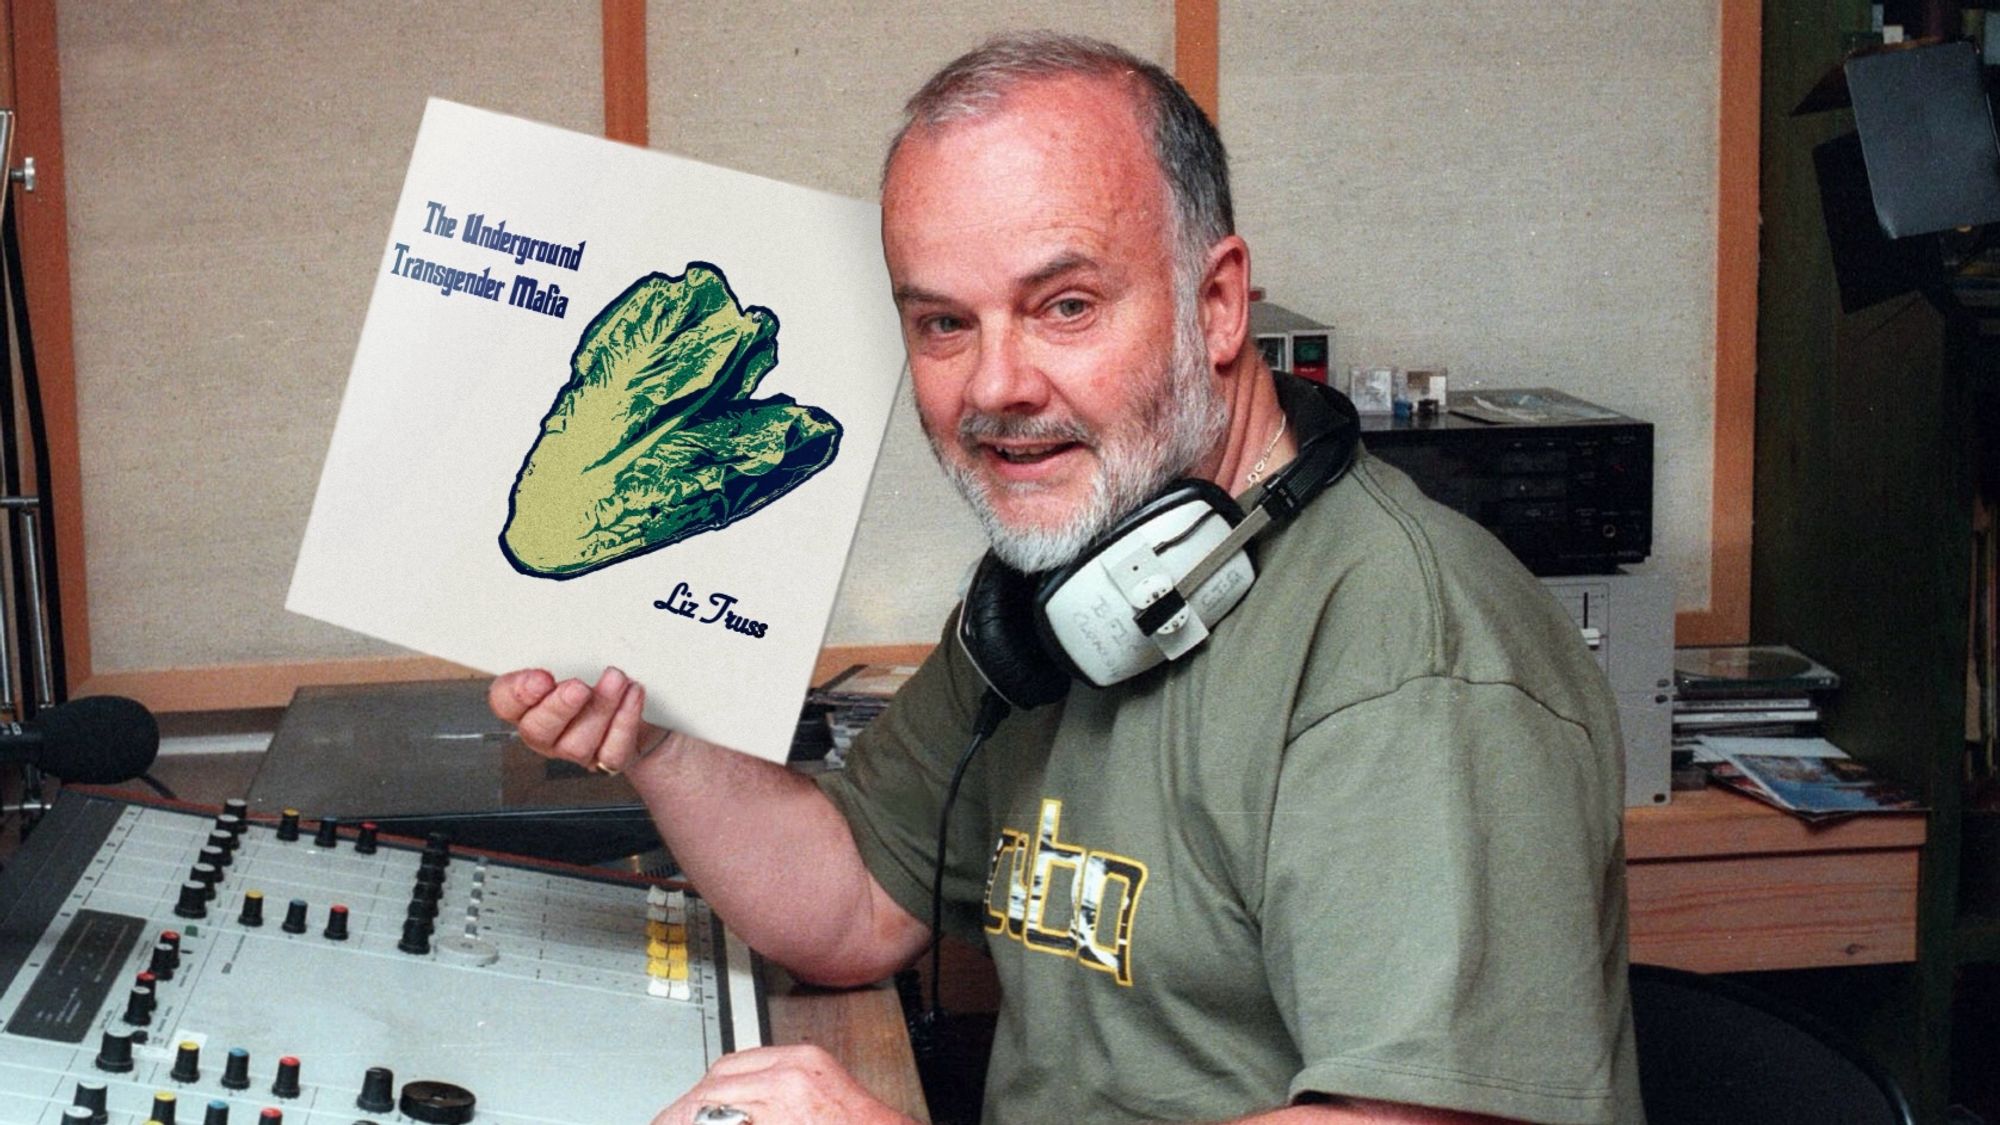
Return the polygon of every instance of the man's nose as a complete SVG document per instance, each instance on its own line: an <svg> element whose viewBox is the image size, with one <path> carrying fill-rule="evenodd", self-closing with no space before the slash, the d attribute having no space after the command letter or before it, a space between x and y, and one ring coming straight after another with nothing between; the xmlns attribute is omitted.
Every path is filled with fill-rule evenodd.
<svg viewBox="0 0 2000 1125"><path fill-rule="evenodd" d="M987 326L980 334L979 354L965 396L968 403L980 412L990 414L1038 412L1048 402L1049 384L1019 332L1011 325Z"/></svg>

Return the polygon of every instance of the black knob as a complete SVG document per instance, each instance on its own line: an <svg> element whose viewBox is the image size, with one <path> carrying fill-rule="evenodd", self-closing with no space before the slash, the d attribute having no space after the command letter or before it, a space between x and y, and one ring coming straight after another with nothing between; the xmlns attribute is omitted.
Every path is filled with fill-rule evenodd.
<svg viewBox="0 0 2000 1125"><path fill-rule="evenodd" d="M212 838L210 842L204 845L199 852L200 861L214 866L219 869L228 867L233 862L233 856L229 848L217 842ZM217 833L218 837L225 834Z"/></svg>
<svg viewBox="0 0 2000 1125"><path fill-rule="evenodd" d="M105 1031L102 1037L100 1050L95 1060L96 1067L109 1073L126 1073L133 1070L132 1037L129 1032Z"/></svg>
<svg viewBox="0 0 2000 1125"><path fill-rule="evenodd" d="M357 853L367 855L375 854L378 849L377 845L379 833L379 826L373 821L364 821L360 826L359 833L354 849Z"/></svg>
<svg viewBox="0 0 2000 1125"><path fill-rule="evenodd" d="M199 1045L192 1041L183 1041L178 1046L175 1062L169 1075L174 1081L190 1083L199 1081Z"/></svg>
<svg viewBox="0 0 2000 1125"><path fill-rule="evenodd" d="M259 1112L259 1125L282 1125L283 1117L282 1111L275 1107L266 1107Z"/></svg>
<svg viewBox="0 0 2000 1125"><path fill-rule="evenodd" d="M244 815L225 812L217 817L215 823L216 829L230 836L230 842L227 846L233 850L240 846L240 838L245 831L246 823Z"/></svg>
<svg viewBox="0 0 2000 1125"><path fill-rule="evenodd" d="M436 892L441 889L447 877L442 866L432 865L425 865L419 867L413 886L417 888L429 888Z"/></svg>
<svg viewBox="0 0 2000 1125"><path fill-rule="evenodd" d="M149 970L158 980L171 980L179 964L179 954L177 948L172 944L163 940L156 943L152 951Z"/></svg>
<svg viewBox="0 0 2000 1125"><path fill-rule="evenodd" d="M263 925L263 909L264 897L261 891L251 890L245 894L238 922L244 926L257 927Z"/></svg>
<svg viewBox="0 0 2000 1125"><path fill-rule="evenodd" d="M175 1113L177 1098L173 1093L164 1091L155 1094L149 1120L158 1122L162 1125L175 1125Z"/></svg>
<svg viewBox="0 0 2000 1125"><path fill-rule="evenodd" d="M395 1109L394 1078L393 1073L388 1067L370 1067L365 1074L362 1089L356 1103L357 1107L370 1112L387 1112Z"/></svg>
<svg viewBox="0 0 2000 1125"><path fill-rule="evenodd" d="M301 899L293 899L288 904L286 917L281 926L285 932L300 934L305 933L307 926L307 903Z"/></svg>
<svg viewBox="0 0 2000 1125"><path fill-rule="evenodd" d="M232 1046L225 1059L224 1071L219 1083L226 1089L235 1090L243 1090L249 1088L249 1054L246 1048Z"/></svg>
<svg viewBox="0 0 2000 1125"><path fill-rule="evenodd" d="M293 1056L284 1056L280 1058L274 1083L272 1087L272 1094L282 1098L297 1098L300 1092L300 1060Z"/></svg>
<svg viewBox="0 0 2000 1125"><path fill-rule="evenodd" d="M76 1105L72 1105L63 1110L62 1121L67 1125L87 1125L98 1120L90 1109Z"/></svg>
<svg viewBox="0 0 2000 1125"><path fill-rule="evenodd" d="M450 850L449 836L442 832L433 832L426 835L426 842L423 854L425 858L433 858L441 865L450 861Z"/></svg>
<svg viewBox="0 0 2000 1125"><path fill-rule="evenodd" d="M172 910L176 916L192 919L201 919L207 916L206 904L210 888L197 880L191 879L183 882L181 886L177 903Z"/></svg>
<svg viewBox="0 0 2000 1125"><path fill-rule="evenodd" d="M458 1125L472 1120L476 1099L470 1091L449 1083L433 1081L415 1081L404 1086L399 1101L400 1112L415 1121L445 1125Z"/></svg>
<svg viewBox="0 0 2000 1125"><path fill-rule="evenodd" d="M407 913L408 918L422 920L428 928L437 916L438 910L436 897L426 898L418 895L412 899L408 906Z"/></svg>
<svg viewBox="0 0 2000 1125"><path fill-rule="evenodd" d="M204 900L212 900L215 896L215 888L221 878L221 870L212 864L198 861L190 870L190 880L199 884L203 887Z"/></svg>
<svg viewBox="0 0 2000 1125"><path fill-rule="evenodd" d="M182 938L179 932L171 929L161 930L157 940L170 945L178 952L181 946Z"/></svg>
<svg viewBox="0 0 2000 1125"><path fill-rule="evenodd" d="M296 809L288 808L282 811L277 833L278 839L287 842L296 841L299 837L300 812Z"/></svg>
<svg viewBox="0 0 2000 1125"><path fill-rule="evenodd" d="M412 954L427 954L430 950L429 934L430 929L423 919L412 917L405 920L402 937L397 947L401 951Z"/></svg>
<svg viewBox="0 0 2000 1125"><path fill-rule="evenodd" d="M204 1112L203 1125L228 1125L229 1107L226 1102L218 1099L209 1101Z"/></svg>
<svg viewBox="0 0 2000 1125"><path fill-rule="evenodd" d="M240 825L243 818L247 816L249 805L247 799L241 798L232 798L224 800L222 815L235 817Z"/></svg>
<svg viewBox="0 0 2000 1125"><path fill-rule="evenodd" d="M143 1025L149 1022L153 1011L155 1002L152 987L145 985L137 985L132 988L123 1017L125 1022L136 1025Z"/></svg>
<svg viewBox="0 0 2000 1125"><path fill-rule="evenodd" d="M95 1125L103 1125L108 1119L107 1088L104 1083L85 1080L78 1083L71 1108L79 1108L84 1110L84 1116L78 1120L91 1122Z"/></svg>
<svg viewBox="0 0 2000 1125"><path fill-rule="evenodd" d="M320 818L313 842L317 847L330 848L337 846L338 838L338 818L328 816Z"/></svg>
<svg viewBox="0 0 2000 1125"><path fill-rule="evenodd" d="M345 941L348 937L348 907L336 904L330 907L324 935L328 940Z"/></svg>

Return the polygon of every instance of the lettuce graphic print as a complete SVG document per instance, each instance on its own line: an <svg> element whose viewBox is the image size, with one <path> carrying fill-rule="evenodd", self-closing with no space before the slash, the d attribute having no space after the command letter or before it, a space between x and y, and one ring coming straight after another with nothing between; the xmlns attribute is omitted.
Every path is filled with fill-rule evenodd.
<svg viewBox="0 0 2000 1125"><path fill-rule="evenodd" d="M778 317L767 308L741 307L718 266L690 261L682 275L650 274L609 303L583 331L570 361L570 372L515 480L500 546L508 561L521 573L558 580L572 578L706 532L719 530L764 508L834 462L843 428L831 414L782 395L752 399L759 382L777 363Z"/></svg>

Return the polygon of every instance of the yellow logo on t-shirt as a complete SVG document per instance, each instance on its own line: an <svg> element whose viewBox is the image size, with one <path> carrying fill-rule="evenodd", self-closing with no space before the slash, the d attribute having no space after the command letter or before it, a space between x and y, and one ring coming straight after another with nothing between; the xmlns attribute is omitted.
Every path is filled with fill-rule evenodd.
<svg viewBox="0 0 2000 1125"><path fill-rule="evenodd" d="M1069 957L1088 967L1112 974L1121 986L1132 984L1132 936L1137 905L1147 874L1147 866L1138 860L1062 842L1059 835L1062 801L1044 798L1035 835L1009 828L1002 829L991 859L986 890L986 931L1019 940L1029 949Z"/></svg>

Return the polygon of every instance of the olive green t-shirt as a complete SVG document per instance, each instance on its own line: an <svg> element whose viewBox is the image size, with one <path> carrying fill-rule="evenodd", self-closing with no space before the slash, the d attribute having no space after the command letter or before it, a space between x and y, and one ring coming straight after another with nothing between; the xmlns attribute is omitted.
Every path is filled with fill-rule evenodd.
<svg viewBox="0 0 2000 1125"><path fill-rule="evenodd" d="M1425 497L1399 472L1368 458L1256 549L1257 583L1196 654L1106 690L1075 684L1064 702L1009 717L971 765L951 823L946 928L991 950L1004 995L987 1087L987 1123L1207 1121L1275 1108L1315 1092L1446 1107L1543 1122L1641 1122L1628 1002L1620 741L1610 690L1562 609L1489 534ZM926 920L939 799L966 740L982 682L948 638L825 783L877 881L912 916Z"/></svg>

